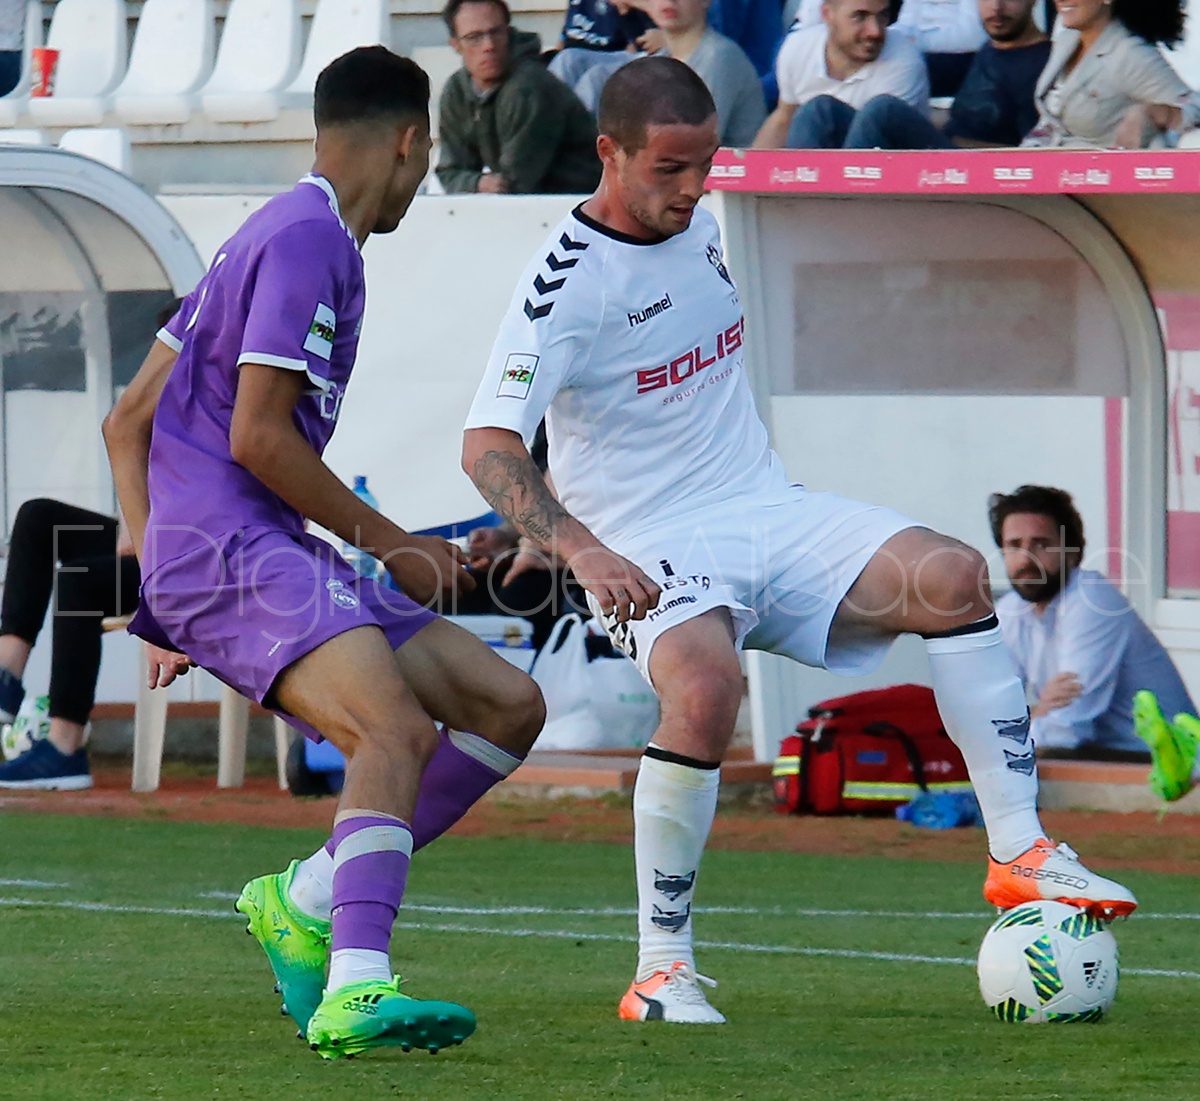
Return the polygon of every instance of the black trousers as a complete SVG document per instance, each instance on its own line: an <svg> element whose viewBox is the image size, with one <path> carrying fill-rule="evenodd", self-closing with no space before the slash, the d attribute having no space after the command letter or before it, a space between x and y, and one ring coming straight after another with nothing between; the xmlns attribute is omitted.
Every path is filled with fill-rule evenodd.
<svg viewBox="0 0 1200 1101"><path fill-rule="evenodd" d="M0 618L0 634L13 634L34 645L54 596L50 689L50 716L86 724L93 708L101 655L102 618L133 613L138 600L139 572L136 557L116 555L118 524L113 518L50 499L37 499L25 502L18 511L11 534Z"/></svg>

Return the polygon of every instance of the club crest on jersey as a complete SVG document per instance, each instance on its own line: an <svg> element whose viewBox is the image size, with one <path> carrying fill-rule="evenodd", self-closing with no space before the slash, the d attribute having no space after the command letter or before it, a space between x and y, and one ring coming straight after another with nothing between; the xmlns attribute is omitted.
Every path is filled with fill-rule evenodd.
<svg viewBox="0 0 1200 1101"><path fill-rule="evenodd" d="M539 356L528 353L510 353L503 368L497 392L497 397L509 397L524 400L528 397L536 372Z"/></svg>
<svg viewBox="0 0 1200 1101"><path fill-rule="evenodd" d="M707 258L721 277L732 287L734 284L726 266L723 261L722 255L715 245L709 244L706 250L706 254Z"/></svg>
<svg viewBox="0 0 1200 1101"><path fill-rule="evenodd" d="M323 303L318 304L303 345L303 349L327 361L331 359L336 328L336 315L332 308Z"/></svg>

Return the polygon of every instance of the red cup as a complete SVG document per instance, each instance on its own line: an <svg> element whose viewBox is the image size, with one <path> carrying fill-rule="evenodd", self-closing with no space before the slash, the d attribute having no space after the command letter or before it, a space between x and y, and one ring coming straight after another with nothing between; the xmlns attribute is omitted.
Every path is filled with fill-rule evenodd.
<svg viewBox="0 0 1200 1101"><path fill-rule="evenodd" d="M31 70L32 84L30 95L36 97L47 97L53 95L55 78L60 52L56 49L45 47L36 47L31 52Z"/></svg>

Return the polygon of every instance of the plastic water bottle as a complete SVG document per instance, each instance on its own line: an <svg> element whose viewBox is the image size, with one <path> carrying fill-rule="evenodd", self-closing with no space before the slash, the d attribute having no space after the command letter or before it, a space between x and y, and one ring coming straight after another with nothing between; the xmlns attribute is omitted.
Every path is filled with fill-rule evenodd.
<svg viewBox="0 0 1200 1101"><path fill-rule="evenodd" d="M343 542L342 556L356 571L359 575L368 578L377 578L381 569L381 564L373 557L350 542ZM354 478L353 492L367 505L378 512L379 505L376 499L368 487L366 475L359 475Z"/></svg>

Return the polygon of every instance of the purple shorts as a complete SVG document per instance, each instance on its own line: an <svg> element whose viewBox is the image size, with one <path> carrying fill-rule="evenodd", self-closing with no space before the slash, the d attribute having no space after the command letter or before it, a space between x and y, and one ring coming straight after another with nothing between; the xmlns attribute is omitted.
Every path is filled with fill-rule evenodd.
<svg viewBox="0 0 1200 1101"><path fill-rule="evenodd" d="M153 566L143 578L139 607L128 630L144 640L183 653L243 695L270 707L273 684L284 669L342 632L363 626L380 626L393 651L438 617L401 593L358 576L329 543L308 534L296 535L265 527L250 527L209 541ZM316 733L289 716L284 717L307 734Z"/></svg>

